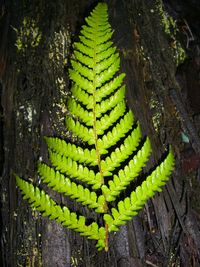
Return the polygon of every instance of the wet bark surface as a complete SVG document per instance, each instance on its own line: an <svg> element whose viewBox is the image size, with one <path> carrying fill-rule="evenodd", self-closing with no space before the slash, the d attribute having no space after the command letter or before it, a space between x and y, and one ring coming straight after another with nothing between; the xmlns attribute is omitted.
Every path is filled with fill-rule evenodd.
<svg viewBox="0 0 200 267"><path fill-rule="evenodd" d="M139 0L125 1L113 0L108 2L110 19L114 31L114 40L120 52L122 70L126 72L127 100L141 124L144 134L150 137L153 147L153 156L146 171L160 161L168 144L172 144L176 155L176 168L172 177L161 194L148 201L142 211L117 233L110 236L110 252L97 252L93 241L89 241L32 211L16 189L14 172L35 184L40 183L36 170L39 158L48 162L47 149L42 136L66 136L66 130L64 126L64 118L66 114L65 100L70 88L66 69L69 64L69 58L71 51L71 44L76 38L84 19L95 5L97 1L36 1L32 4L27 1L13 1L3 2L0 8L0 31L1 35L0 52L0 161L1 189L1 267L26 266L62 267L73 266L110 266L156 266L161 267L180 266L184 267L200 265L200 241L199 230L200 226L199 205L200 174L199 167L200 160L199 135L200 118L199 113L199 82L198 75L200 67L199 60L199 36L196 26L199 22L193 21L188 9L196 13L200 6L190 1L184 5L179 1L164 1L165 11L161 12L159 1L143 1ZM178 20L179 27L177 36L189 57L178 66L177 61L178 47L173 35L165 32L164 15L173 17ZM69 200L45 188L50 195L59 202L75 209L81 208ZM26 27L32 27L40 38L39 42L26 34ZM16 42L20 37L20 27L23 31L22 40L27 46L20 48ZM83 213L87 214L88 210L84 209ZM27 22L23 29L23 21Z"/></svg>

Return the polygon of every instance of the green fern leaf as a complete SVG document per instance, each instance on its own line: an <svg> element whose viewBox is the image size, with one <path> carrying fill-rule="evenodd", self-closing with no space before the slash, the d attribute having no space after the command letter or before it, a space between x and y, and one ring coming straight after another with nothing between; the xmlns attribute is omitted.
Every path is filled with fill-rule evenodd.
<svg viewBox="0 0 200 267"><path fill-rule="evenodd" d="M94 67L94 62L92 58L84 54L83 54L77 50L73 52L75 53L74 54L76 61L77 59L80 63L85 64L87 61L87 65L90 69Z"/></svg>
<svg viewBox="0 0 200 267"><path fill-rule="evenodd" d="M98 145L99 150L101 154L105 154L107 153L107 149L116 144L120 139L124 137L127 132L132 128L134 121L134 117L132 112L130 111L124 115L124 116L120 121L120 122L116 124L117 125L113 127L112 131L109 131L107 134L103 135L102 139L98 139L97 143Z"/></svg>
<svg viewBox="0 0 200 267"><path fill-rule="evenodd" d="M96 150L94 149L88 150L90 149L83 149L82 147L69 143L65 142L65 141L58 138L49 137L45 137L45 139L49 149L53 150L52 151L57 153L66 157L70 157L72 160L91 165L91 166L95 166L97 165Z"/></svg>
<svg viewBox="0 0 200 267"><path fill-rule="evenodd" d="M73 132L73 134L80 138L81 139L86 142L90 145L95 144L95 142L94 133L92 128L88 128L82 124L78 121L76 121L71 117L66 117L66 126L69 130Z"/></svg>
<svg viewBox="0 0 200 267"><path fill-rule="evenodd" d="M58 192L71 197L73 199L75 199L85 205L96 210L96 212L104 212L104 210L105 200L103 196L97 198L97 196L95 192L90 192L89 188L85 188L81 185L78 185L73 182L68 178L67 178L62 174L60 172L56 171L52 168L45 164L40 163L38 166L38 172L43 182L48 184L48 186Z"/></svg>
<svg viewBox="0 0 200 267"><path fill-rule="evenodd" d="M69 70L69 76L71 80L87 92L91 94L92 94L93 90L93 86L92 82L90 82L85 78L79 74L79 73L74 70L70 69L72 70Z"/></svg>
<svg viewBox="0 0 200 267"><path fill-rule="evenodd" d="M125 101L122 101L115 105L115 107L111 111L108 116L106 113L100 120L97 120L96 125L97 132L99 135L103 135L105 131L106 130L112 126L124 113L126 108Z"/></svg>
<svg viewBox="0 0 200 267"><path fill-rule="evenodd" d="M126 74L122 73L120 74L109 82L104 85L96 91L96 101L99 102L104 98L111 94L112 92L113 94L115 90L120 87L124 79L125 75Z"/></svg>
<svg viewBox="0 0 200 267"><path fill-rule="evenodd" d="M122 190L126 194L126 189L141 172L151 154L151 145L148 137L143 137L139 123L135 121L133 113L126 105L125 96L124 73L119 73L120 63L119 53L111 40L113 31L108 21L107 4L99 3L86 20L86 25L83 25L79 39L73 46L74 51L71 60L71 66L68 73L71 80L71 93L67 101L68 115L65 121L67 129L81 142L72 144L69 140L62 140L56 137L45 137L48 148L51 167L44 163L39 163L38 170L41 180L54 190L79 202L97 213L104 225L100 227L96 221L87 226L87 218L70 211L67 207L60 207L47 193L16 176L16 182L26 200L30 203L31 207L41 212L41 214L59 222L63 225L80 233L80 235L97 241L96 246L98 250L108 250L108 238L109 232L118 231L119 227L135 216L149 198L154 196L156 192L161 192L162 188L166 183L174 167L174 159L171 149L163 162L139 185L124 199L120 198ZM108 209L117 198L119 199L114 208Z"/></svg>
<svg viewBox="0 0 200 267"><path fill-rule="evenodd" d="M174 159L171 149L166 158L147 178L142 184L142 185L137 187L135 191L132 192L130 197L124 199L126 200L118 202L118 210L114 208L111 210L113 218L104 215L104 219L105 219L109 226L109 231L114 231L115 227L122 225L129 220L138 213L138 212L149 198L153 196L155 193L160 191L162 186L165 185L166 181L168 180L171 173L174 167Z"/></svg>
<svg viewBox="0 0 200 267"><path fill-rule="evenodd" d="M102 116L102 114L103 114L110 110L114 107L120 102L123 101L125 93L125 86L123 86L117 90L116 93L109 98L103 101L99 104L96 105L96 117L98 118Z"/></svg>
<svg viewBox="0 0 200 267"><path fill-rule="evenodd" d="M68 108L71 114L72 114L77 117L87 126L93 126L93 112L90 112L81 107L81 105L74 100L76 99L70 98L68 102Z"/></svg>
<svg viewBox="0 0 200 267"><path fill-rule="evenodd" d="M63 225L78 232L82 235L86 236L89 238L101 241L100 244L102 244L101 249L105 246L105 233L104 229L100 228L95 222L87 226L85 223L85 217L83 216L77 217L76 213L70 212L68 208L66 207L61 208L61 206L57 205L56 202L51 199L44 191L40 191L38 187L35 187L17 176L16 177L16 181L17 185L22 191L24 196L23 198L28 200L32 207L33 208L41 212L43 216L46 216L59 222Z"/></svg>
<svg viewBox="0 0 200 267"><path fill-rule="evenodd" d="M52 165L58 170L62 172L63 173L65 173L71 177L77 179L77 180L86 182L89 184L93 185L93 188L98 189L96 188L100 188L101 184L101 180L100 173L95 174L95 172L86 167L81 164L76 164L78 163L70 158L67 158L56 153L50 152L49 155Z"/></svg>
<svg viewBox="0 0 200 267"><path fill-rule="evenodd" d="M118 147L111 153L110 157L106 157L106 159L101 161L101 169L104 175L104 176L108 176L112 175L112 171L117 167L119 167L121 162L122 162L130 156L136 149L142 137L141 130L139 124L138 124L137 128L133 130L131 134L125 139L123 144L118 148Z"/></svg>
<svg viewBox="0 0 200 267"><path fill-rule="evenodd" d="M91 81L93 80L93 73L91 69L85 66L84 66L78 62L73 60L71 60L72 68L73 66L74 71L78 72L81 76L85 77Z"/></svg>

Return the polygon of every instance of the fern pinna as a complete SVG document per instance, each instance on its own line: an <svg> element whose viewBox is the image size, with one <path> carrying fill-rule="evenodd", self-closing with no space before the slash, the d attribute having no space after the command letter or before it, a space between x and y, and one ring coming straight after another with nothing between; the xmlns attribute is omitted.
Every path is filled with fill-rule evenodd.
<svg viewBox="0 0 200 267"><path fill-rule="evenodd" d="M108 250L108 237L110 232L119 230L119 226L124 224L135 216L147 200L154 195L156 191L160 192L162 187L169 178L174 166L174 159L171 149L161 164L138 186L126 197L122 199L122 193L141 172L151 154L151 146L149 138L143 139L141 129L132 112L126 105L125 96L124 73L119 73L120 63L119 53L111 40L113 31L108 21L107 4L99 3L86 20L86 24L82 28L79 42L74 43L74 51L71 61L71 69L69 69L69 75L72 82L71 95L67 104L69 114L66 118L66 128L80 139L79 145L53 137L45 137L49 150L49 156L52 166L39 162L38 172L43 182L53 189L95 210L102 218L104 223L100 225L96 222L89 224L84 216L77 216L76 212L72 212L66 207L60 207L48 194L17 176L16 180L18 186L33 208L41 212L43 216L47 216L76 231L90 239L96 240L98 250Z"/></svg>

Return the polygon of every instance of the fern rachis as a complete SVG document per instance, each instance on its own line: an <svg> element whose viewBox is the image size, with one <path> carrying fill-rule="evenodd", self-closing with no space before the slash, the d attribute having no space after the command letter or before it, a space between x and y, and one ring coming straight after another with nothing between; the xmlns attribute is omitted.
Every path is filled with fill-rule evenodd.
<svg viewBox="0 0 200 267"><path fill-rule="evenodd" d="M66 207L60 207L48 194L17 176L16 181L24 196L28 200L32 207L41 212L43 216L47 216L74 230L86 237L97 241L97 248L108 250L108 237L110 232L118 230L120 226L137 214L147 200L157 192L161 192L161 188L167 181L174 167L174 158L171 148L162 163L156 167L154 171L145 178L141 185L136 187L130 194L123 199L117 200L122 191L126 192L127 186L132 185L134 180L139 174L149 158L152 151L149 138L143 139L140 126L135 119L133 113L126 105L125 96L124 73L119 73L120 63L119 53L111 40L112 30L108 21L107 4L99 3L86 20L86 24L82 28L79 42L74 43L74 50L69 71L69 76L72 82L71 95L67 103L69 113L65 121L67 129L80 139L85 146L55 137L45 137L49 152L51 167L44 163L39 163L38 170L41 180L54 190L74 199L98 213L104 221L104 225L99 225L95 222L87 225L87 218L83 216L78 216ZM114 209L113 203L117 204Z"/></svg>

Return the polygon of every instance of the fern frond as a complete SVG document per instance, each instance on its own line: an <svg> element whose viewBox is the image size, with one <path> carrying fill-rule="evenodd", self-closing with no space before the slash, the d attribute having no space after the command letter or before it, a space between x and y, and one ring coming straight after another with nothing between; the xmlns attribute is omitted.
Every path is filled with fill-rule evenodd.
<svg viewBox="0 0 200 267"><path fill-rule="evenodd" d="M99 135L103 135L105 130L106 130L112 126L121 116L125 113L126 107L125 101L121 101L112 109L108 115L106 114L100 118L100 119L96 121L96 128L97 132Z"/></svg>
<svg viewBox="0 0 200 267"><path fill-rule="evenodd" d="M97 104L99 102L108 95L111 95L109 94L114 93L115 90L120 87L122 83L125 76L125 75L126 74L122 73L116 77L108 83L107 83L103 86L101 88L97 89L95 93L96 100ZM75 83L72 87L71 91L73 96L81 103L86 106L87 109L93 109L93 96L90 94L86 93L86 91L84 90L76 84Z"/></svg>
<svg viewBox="0 0 200 267"><path fill-rule="evenodd" d="M70 98L68 101L67 105L70 112L72 114L78 118L87 126L93 126L93 120L94 120L93 116L93 112L90 112L82 107L74 98Z"/></svg>
<svg viewBox="0 0 200 267"><path fill-rule="evenodd" d="M160 192L162 186L166 184L166 182L171 174L174 167L174 157L172 153L171 148L166 158L147 178L141 185L136 188L136 190L131 193L130 197L125 198L125 200L118 203L118 209L112 208L111 213L112 211L112 216L108 214L104 214L104 219L107 223L109 227L109 231L115 231L119 228L117 227L124 224L134 216L137 215L138 212L149 198L155 195L155 192Z"/></svg>
<svg viewBox="0 0 200 267"><path fill-rule="evenodd" d="M93 83L89 81L85 78L79 74L79 73L72 69L70 69L69 72L69 76L71 80L87 92L91 94L92 94L93 90Z"/></svg>
<svg viewBox="0 0 200 267"><path fill-rule="evenodd" d="M112 131L110 131L104 135L103 135L102 139L98 139L98 147L101 154L105 154L107 153L107 149L116 144L120 139L124 137L127 132L132 128L134 122L134 118L133 114L131 110L129 110L123 117L120 121L120 122L116 124L117 125L112 128Z"/></svg>
<svg viewBox="0 0 200 267"><path fill-rule="evenodd" d="M90 35L91 40L95 41L95 42L97 46L98 45L103 44L107 42L109 40L110 40L113 34L113 32L109 30L105 30L107 31L102 32L104 33L100 32L100 34L96 34ZM81 41L86 45L87 45L88 41L85 40L85 38L81 38L80 36ZM96 37L98 38L95 40L94 39ZM92 44L93 46L91 47L94 47L94 44ZM89 34L86 35L88 35L87 39L89 36ZM89 45L88 45L89 47L91 46ZM89 44L91 44L90 42Z"/></svg>
<svg viewBox="0 0 200 267"><path fill-rule="evenodd" d="M124 100L125 94L125 86L123 86L117 90L114 94L115 95L112 95L107 99L103 101L102 101L98 104L96 104L96 111L95 109L96 117L98 118L102 116L102 114L103 114L110 110L114 107L120 102Z"/></svg>
<svg viewBox="0 0 200 267"><path fill-rule="evenodd" d="M97 63L102 62L106 59L107 59L116 52L116 47L112 46L107 49L98 53L96 57L96 61ZM116 53L115 55L117 55L117 57L120 56Z"/></svg>
<svg viewBox="0 0 200 267"><path fill-rule="evenodd" d="M58 154L62 155L66 157L69 157L75 161L79 161L77 162L82 163L88 164L91 166L95 166L97 165L97 161L96 150L94 149L89 150L88 148L84 149L81 147L74 144L68 143L61 139L54 137L45 137L45 140L47 144L49 149Z"/></svg>
<svg viewBox="0 0 200 267"><path fill-rule="evenodd" d="M140 130L140 126L138 123L137 129L136 127L129 136L125 139L123 144L121 144L119 148L117 147L111 154L111 155L106 157L104 161L103 159L101 162L101 171L103 172L104 176L110 176L112 175L111 170L112 172L115 168L120 166L120 162L121 163L131 155L136 149L139 144L142 137L141 128Z"/></svg>
<svg viewBox="0 0 200 267"><path fill-rule="evenodd" d="M112 93L119 87L120 87L124 79L125 75L125 73L122 73L116 77L112 80L104 85L100 88L96 90L96 101L99 102L104 98L111 94Z"/></svg>
<svg viewBox="0 0 200 267"><path fill-rule="evenodd" d="M93 81L94 75L92 69L89 68L81 64L77 61L73 60L71 60L71 64L74 70L82 76L86 78L91 81Z"/></svg>
<svg viewBox="0 0 200 267"><path fill-rule="evenodd" d="M92 40L85 38L87 37L81 36L79 38L82 43L86 46L90 48L94 48L95 44L96 43Z"/></svg>
<svg viewBox="0 0 200 267"><path fill-rule="evenodd" d="M69 157L61 156L61 155L50 151L49 156L50 160L52 164L56 169L56 170L61 171L61 172L66 174L72 178L79 180L77 181L82 181L88 183L90 186L91 184L93 188L96 189L100 188L101 184L101 180L100 173L95 174L95 172L87 167L81 164L79 164L75 161L73 160Z"/></svg>
<svg viewBox="0 0 200 267"><path fill-rule="evenodd" d="M82 27L81 34L84 35L83 32L87 32L92 34L96 34L101 36L103 34L107 31L110 31L111 30L111 26L108 24L103 25L105 26L101 26L101 28L90 27L86 25L83 25Z"/></svg>
<svg viewBox="0 0 200 267"><path fill-rule="evenodd" d="M75 50L74 53L75 59L79 61L80 63L85 64L87 63L87 66L92 69L93 68L95 64L94 60L90 57L84 54L77 50Z"/></svg>
<svg viewBox="0 0 200 267"><path fill-rule="evenodd" d="M171 149L165 159L129 196L119 200L116 207L110 210L110 202L121 196L121 192L139 175L151 155L151 146L149 138L142 136L141 129L138 122L136 122L132 111L127 107L125 97L124 73L119 73L120 63L119 54L111 39L113 31L108 21L107 4L99 3L86 20L86 24L82 28L78 43L74 43L74 50L71 60L71 67L68 72L72 86L70 95L67 102L68 114L65 121L67 129L79 139L72 144L58 138L50 137L45 137L48 148L51 167L42 162L38 166L38 172L42 181L54 190L75 200L99 213L98 218L104 225L100 228L96 222L87 225L85 216L78 216L67 208L59 206L42 190L16 177L17 184L24 196L29 202L33 208L41 212L43 216L47 216L76 231L90 239L96 240L98 250L104 249L108 250L108 233L116 230L127 221L137 214L147 200L157 192L161 192L161 187L167 182L174 166L174 159Z"/></svg>
<svg viewBox="0 0 200 267"><path fill-rule="evenodd" d="M146 179L142 184L143 191L145 191L147 196L151 197L152 191L156 191L161 192L161 187L164 186L169 179L169 177L172 172L174 168L174 161L175 161L173 153L171 148L170 146L169 152L166 158ZM145 186L147 189L149 190L145 190Z"/></svg>
<svg viewBox="0 0 200 267"><path fill-rule="evenodd" d="M113 42L111 41L109 41L103 44L101 44L96 47L97 59L96 63L98 63L100 60L98 57L99 54L104 51L110 48L113 44Z"/></svg>
<svg viewBox="0 0 200 267"><path fill-rule="evenodd" d="M120 67L120 60L119 58L111 64L109 68L105 70L98 75L96 75L96 86L97 88L102 86L105 82L109 81L119 69Z"/></svg>
<svg viewBox="0 0 200 267"><path fill-rule="evenodd" d="M119 60L119 55L120 54L116 53L112 55L109 55L111 56L103 60L96 66L95 71L96 69L96 74L100 74L102 71L106 71L109 67L110 68L113 63L114 62L118 62ZM117 65L116 66L117 68Z"/></svg>
<svg viewBox="0 0 200 267"><path fill-rule="evenodd" d="M91 239L98 240L98 247L101 249L105 247L104 240L105 242L105 229L101 227L100 229L97 223L93 223L88 226L85 224L86 218L82 216L77 217L76 213L72 212L71 213L67 207L62 207L56 204L54 200L50 198L50 196L43 191L29 183L17 176L16 179L17 186L19 187L22 192L24 199L28 200L28 201L34 209L41 212L43 216L45 216L53 220L53 219L59 222L63 225L78 232L82 235L86 236Z"/></svg>
<svg viewBox="0 0 200 267"><path fill-rule="evenodd" d="M89 56L91 58L93 58L94 53L93 49L86 46L82 43L80 42L75 42L74 44L74 48L76 49L83 54Z"/></svg>
<svg viewBox="0 0 200 267"><path fill-rule="evenodd" d="M78 86L75 83L72 87L71 91L74 98L79 102L86 106L86 109L91 110L92 110L93 106L93 96L90 94L89 94L83 90L82 89L82 88Z"/></svg>
<svg viewBox="0 0 200 267"><path fill-rule="evenodd" d="M107 201L109 202L115 200L116 196L119 195L120 191L124 190L129 183L136 177L138 176L139 172L141 172L142 168L145 164L149 157L151 152L151 146L150 141L147 137L147 139L142 147L134 157L133 159L129 161L128 165L126 165L124 169L119 171L118 175L114 175L114 178L108 182L109 186L109 187L105 185L102 186L102 190Z"/></svg>
<svg viewBox="0 0 200 267"><path fill-rule="evenodd" d="M88 128L78 121L74 119L73 118L68 116L65 120L66 124L66 127L75 135L81 139L85 142L86 142L90 145L91 145L95 144L95 140L93 128Z"/></svg>
<svg viewBox="0 0 200 267"><path fill-rule="evenodd" d="M81 204L86 205L90 208L95 209L95 211L100 213L104 212L105 200L104 196L102 195L98 197L97 196L95 192L91 192L88 188L84 188L82 185L78 185L70 180L70 179L66 177L58 171L54 171L54 169L49 167L48 165L40 163L38 166L38 172L43 182L48 184L48 186L58 192L71 197L72 199L76 199L77 201L83 203Z"/></svg>

